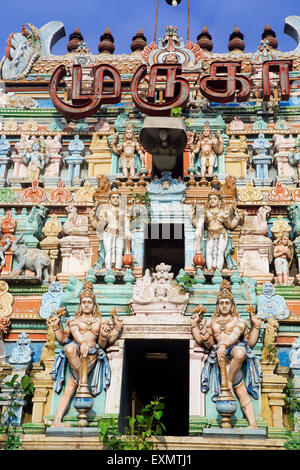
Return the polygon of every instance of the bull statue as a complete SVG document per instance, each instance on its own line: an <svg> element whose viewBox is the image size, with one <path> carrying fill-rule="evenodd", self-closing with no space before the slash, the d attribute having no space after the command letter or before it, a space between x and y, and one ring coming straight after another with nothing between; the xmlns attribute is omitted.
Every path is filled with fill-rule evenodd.
<svg viewBox="0 0 300 470"><path fill-rule="evenodd" d="M48 269L50 265L50 259L47 253L41 249L35 248L30 248L26 246L24 242L19 243L23 236L23 233L11 244L11 249L16 259L18 264L14 270L15 274L22 274L25 269L35 272L37 277L42 280L42 276L45 283L49 283L49 274Z"/></svg>

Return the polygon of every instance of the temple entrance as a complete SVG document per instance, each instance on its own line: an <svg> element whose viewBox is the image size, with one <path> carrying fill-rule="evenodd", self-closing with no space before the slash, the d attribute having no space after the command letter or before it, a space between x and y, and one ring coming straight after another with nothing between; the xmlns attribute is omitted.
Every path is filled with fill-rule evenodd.
<svg viewBox="0 0 300 470"><path fill-rule="evenodd" d="M171 266L175 278L179 272L179 270L185 266L184 239L184 224L176 224L170 223L168 224L149 224L145 226L144 255L144 269L150 269L150 272L155 272L155 267L162 262Z"/></svg>
<svg viewBox="0 0 300 470"><path fill-rule="evenodd" d="M165 435L182 436L188 435L189 429L189 340L135 340L127 339L124 346L124 358L120 414L120 426L122 431L126 425L126 416L135 416L140 413L144 406L156 397L164 397L165 409L163 414L162 421L166 427Z"/></svg>

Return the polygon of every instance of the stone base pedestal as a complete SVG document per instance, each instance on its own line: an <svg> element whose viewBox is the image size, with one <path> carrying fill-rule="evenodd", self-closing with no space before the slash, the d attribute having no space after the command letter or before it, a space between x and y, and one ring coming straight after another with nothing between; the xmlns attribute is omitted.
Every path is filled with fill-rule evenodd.
<svg viewBox="0 0 300 470"><path fill-rule="evenodd" d="M265 186L270 187L272 185L273 179L271 178L254 178L254 185L257 186Z"/></svg>
<svg viewBox="0 0 300 470"><path fill-rule="evenodd" d="M99 436L99 429L96 427L69 427L51 428L51 427L46 429L46 436L68 437L90 437Z"/></svg>
<svg viewBox="0 0 300 470"><path fill-rule="evenodd" d="M272 243L270 239L262 235L241 235L238 244L238 264L240 273L247 277L252 277L261 283L273 280L274 275L269 273L269 255Z"/></svg>
<svg viewBox="0 0 300 470"><path fill-rule="evenodd" d="M59 177L53 177L47 176L49 177L44 176L44 186L47 187L52 187L56 188L60 179Z"/></svg>
<svg viewBox="0 0 300 470"><path fill-rule="evenodd" d="M70 276L74 275L77 277L85 276L91 265L91 252L90 241L89 237L81 236L68 236L61 239L60 244L61 248L62 268L61 273L57 274L57 279L62 280L66 276L70 277Z"/></svg>
<svg viewBox="0 0 300 470"><path fill-rule="evenodd" d="M246 277L253 278L257 281L257 285L259 286L264 284L267 282L272 282L274 277L274 274L261 274L249 272L245 273L241 271L240 272L241 277L245 276Z"/></svg>
<svg viewBox="0 0 300 470"><path fill-rule="evenodd" d="M240 439L266 439L267 435L266 429L260 429L238 428L227 428L229 429L221 428L204 428L202 434L203 437L212 438L217 438Z"/></svg>
<svg viewBox="0 0 300 470"><path fill-rule="evenodd" d="M247 154L236 152L238 153L228 153L225 158L225 163L226 173L230 175L235 176L238 178L245 178L247 174L247 164L249 157Z"/></svg>
<svg viewBox="0 0 300 470"><path fill-rule="evenodd" d="M262 362L263 378L261 392L261 409L263 419L271 426L278 428L283 428L283 408L285 404L285 395L283 392L287 383L287 379L284 377L274 373L275 365L273 364L269 364Z"/></svg>
<svg viewBox="0 0 300 470"><path fill-rule="evenodd" d="M134 268L133 266L132 272L136 279L137 278L141 278L143 275L143 268L140 266L135 266Z"/></svg>
<svg viewBox="0 0 300 470"><path fill-rule="evenodd" d="M292 286L294 283L294 277L288 277L288 283L286 284L281 284L278 282L278 278L276 277L274 277L274 283L277 285L283 285Z"/></svg>

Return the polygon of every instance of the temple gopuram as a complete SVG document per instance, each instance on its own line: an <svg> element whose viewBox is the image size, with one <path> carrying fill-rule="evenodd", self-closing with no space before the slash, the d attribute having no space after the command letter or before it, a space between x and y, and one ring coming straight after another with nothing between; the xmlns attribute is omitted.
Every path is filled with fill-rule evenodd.
<svg viewBox="0 0 300 470"><path fill-rule="evenodd" d="M130 53L117 55L109 27L100 38L97 55L90 52L78 27L69 37L66 55L52 55L52 47L67 34L61 21L52 21L39 28L29 23L10 35L0 67L0 376L1 448L6 449L9 436L19 440L24 450L94 450L104 448L99 436L99 425L112 419L122 435L129 417L136 419L155 397L163 397L164 409L161 419L165 429L155 440L158 449L203 450L214 449L285 450L289 441L300 442L300 89L300 16L285 18L285 32L296 40L295 50L281 53L274 30L267 24L253 52L245 52L244 36L236 26L228 38L228 53L215 53L211 35L206 26L194 41L183 41L176 26L166 26L163 38L149 44L141 28L132 39Z"/></svg>

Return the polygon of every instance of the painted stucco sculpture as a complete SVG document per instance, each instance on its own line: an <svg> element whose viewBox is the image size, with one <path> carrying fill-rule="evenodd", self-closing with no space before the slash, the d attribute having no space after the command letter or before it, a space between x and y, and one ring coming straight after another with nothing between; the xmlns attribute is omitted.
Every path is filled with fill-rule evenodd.
<svg viewBox="0 0 300 470"><path fill-rule="evenodd" d="M115 134L111 144L112 149L115 154L119 156L119 166L121 170L124 177L133 176L137 173L137 169L141 167L145 168L144 153L135 135L132 127L129 123L126 128L125 133L123 137L122 142L119 142L119 134L117 133ZM140 157L141 163L137 164L136 158ZM137 153L138 157L135 157Z"/></svg>
<svg viewBox="0 0 300 470"><path fill-rule="evenodd" d="M207 392L211 387L212 399L217 404L218 398L224 390L224 382L228 385L229 391L226 396L227 400L234 400L234 395L238 398L250 428L257 428L256 418L250 394L257 399L259 395L259 384L262 378L258 360L252 350L258 339L261 322L254 309L249 309L252 325L251 331L245 320L241 319L237 311L230 284L225 280L221 285L217 300L216 310L210 320L203 319L203 310L201 305L196 308L195 314L191 319L192 334L196 342L210 351L203 370L201 380L203 392ZM245 383L241 369L245 360L247 364L247 373Z"/></svg>
<svg viewBox="0 0 300 470"><path fill-rule="evenodd" d="M285 299L281 295L276 294L274 285L270 282L266 282L262 288L262 292L257 298L257 315L262 319L272 318L279 319L285 319L290 316L290 312L287 306Z"/></svg>
<svg viewBox="0 0 300 470"><path fill-rule="evenodd" d="M151 313L159 314L159 312L168 313L183 314L186 309L189 297L188 293L182 293L180 289L179 285L175 285L171 282L174 275L171 271L171 266L163 263L155 267L155 272L151 275L148 269L146 271L144 275L141 279L137 279L134 287L133 294L130 304L130 308L133 314L146 314L151 307Z"/></svg>
<svg viewBox="0 0 300 470"><path fill-rule="evenodd" d="M23 236L21 235L13 242L11 248L17 263L16 267L14 268L14 272L18 275L23 274L26 268L34 272L37 278L44 281L44 283L49 283L49 273L50 259L48 255L39 248L30 248L25 245L24 241L21 240Z"/></svg>
<svg viewBox="0 0 300 470"><path fill-rule="evenodd" d="M41 306L39 312L41 318L47 319L59 309L61 300L63 295L63 285L59 282L53 281L50 285L47 293L43 294Z"/></svg>
<svg viewBox="0 0 300 470"><path fill-rule="evenodd" d="M58 356L52 370L51 374L55 381L55 390L59 394L65 381L65 369L68 362L71 369L71 373L67 381L66 386L60 398L55 417L52 426L56 427L65 426L62 420L68 406L75 392L82 373L83 360L87 358L87 375L93 370L93 379L90 387L91 395L96 396L108 388L110 381L110 369L104 349L115 342L120 334L122 327L121 321L114 314L112 317L112 327L108 321L102 322L101 315L93 289L92 284L88 282L83 287L80 296L78 309L74 317L69 320L64 328L62 328L59 315L55 315L48 320L54 330L56 339L64 346L63 353Z"/></svg>
<svg viewBox="0 0 300 470"><path fill-rule="evenodd" d="M234 265L232 258L233 246L229 230L234 228L243 223L244 214L238 209L234 209L232 205L227 209L222 202L222 197L219 191L212 189L209 194L207 204L202 215L200 212L196 225L196 230L199 235L200 239L199 243L201 247L206 247L202 251L205 257L207 271L218 269L222 271L225 261L228 269L232 269ZM205 227L207 231L207 235L205 237Z"/></svg>
<svg viewBox="0 0 300 470"><path fill-rule="evenodd" d="M95 218L92 218L92 223L100 235L101 241L98 252L99 253L99 257L95 266L93 267L96 269L102 269L104 266L107 271L113 267L114 267L118 270L122 270L122 259L125 247L125 240L129 243L131 238L130 229L130 218L126 206L122 201L120 192L116 186L113 186L110 191L108 204L98 207Z"/></svg>
<svg viewBox="0 0 300 470"><path fill-rule="evenodd" d="M199 154L199 158L197 160L195 164L195 168L200 172L202 178L208 177L212 177L214 171L218 164L218 156L222 154L224 146L224 142L218 130L216 136L213 135L208 122L207 121L204 125L201 135L200 134L198 142L193 148L193 152L195 155Z"/></svg>
<svg viewBox="0 0 300 470"><path fill-rule="evenodd" d="M1 62L0 121L0 323L1 382L16 369L8 360L21 332L27 332L33 355L27 372L33 379L35 392L17 425L24 449L89 448L99 446L97 422L114 417L121 430L126 416L138 416L145 392L166 397L166 436L157 446L190 446L192 436L194 446L202 450L208 443L212 449L282 449L288 437L285 397L288 375L293 377L295 395L300 396L296 341L300 331L300 286L299 88L299 16L286 19L286 28L296 40L296 50L281 52L273 29L267 24L254 52L245 52L243 36L237 26L230 37L227 54L213 51L213 39L205 27L195 42L181 38L175 26L168 26L163 38L148 44L144 37L138 49L129 54L113 53L112 34L101 40L98 55L91 52L78 27L70 37L65 54L51 54L51 48L63 31L58 21L39 29L30 23L9 37L5 56ZM73 332L68 345L57 342L79 325L82 333L97 344L101 333L116 326L116 313L123 323L122 335L111 345L98 344L105 353L112 374L109 388L104 372L102 393L94 396L90 388L98 362L91 353L79 360L81 346L74 344ZM50 258L48 283L26 264L22 273L16 271L24 258L11 250L13 244L23 250L27 262L32 249ZM225 346L234 333L241 335L220 362L220 395L212 402L213 381L209 390L201 389L201 377L206 377L210 365L216 369ZM77 368L73 376L68 365L52 380L50 375L55 358L64 362L64 353ZM215 342L212 348L195 340L205 320ZM249 362L258 379L254 388L259 398L250 403ZM84 305L101 306L102 318L83 312ZM215 302L221 286L226 289L230 278L231 293ZM95 293L86 299L79 298L84 285ZM158 359L152 363L145 355L151 348ZM234 373L237 363L245 377L246 396L240 372ZM255 357L262 363L263 382L256 363ZM190 321L197 323L195 314L201 322L191 332ZM65 413L61 397L71 402ZM50 319L55 311L61 322Z"/></svg>

